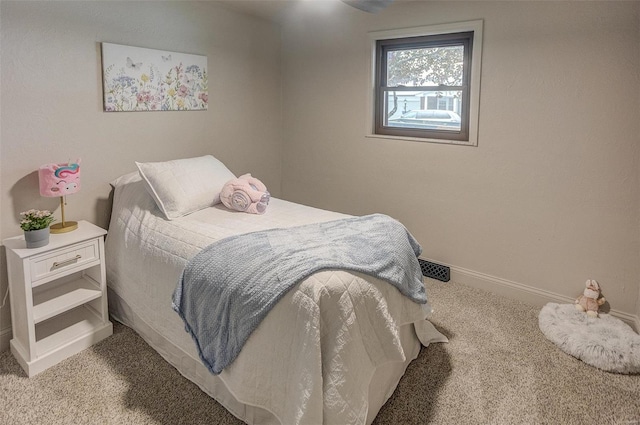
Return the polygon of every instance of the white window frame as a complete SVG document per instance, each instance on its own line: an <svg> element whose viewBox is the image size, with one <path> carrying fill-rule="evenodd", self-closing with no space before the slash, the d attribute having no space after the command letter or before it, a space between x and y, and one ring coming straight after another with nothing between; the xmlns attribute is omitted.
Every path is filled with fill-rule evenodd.
<svg viewBox="0 0 640 425"><path fill-rule="evenodd" d="M367 122L366 137L449 144L472 146L478 146L478 132L481 66L483 21L479 20L470 21L391 30L370 32L370 76L367 93ZM472 47L470 86L469 119L469 135L468 140L455 140L415 137L375 134L375 122L376 59L376 44L378 40L383 40L465 32L474 31Z"/></svg>

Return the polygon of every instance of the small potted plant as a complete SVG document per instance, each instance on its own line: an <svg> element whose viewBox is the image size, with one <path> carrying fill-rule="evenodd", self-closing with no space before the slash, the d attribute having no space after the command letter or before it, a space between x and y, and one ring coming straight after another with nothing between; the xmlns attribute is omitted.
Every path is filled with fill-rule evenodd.
<svg viewBox="0 0 640 425"><path fill-rule="evenodd" d="M52 212L45 210L38 210L33 209L19 213L21 218L20 225L21 229L23 229L27 248L38 248L47 245L49 242L49 226L55 219Z"/></svg>

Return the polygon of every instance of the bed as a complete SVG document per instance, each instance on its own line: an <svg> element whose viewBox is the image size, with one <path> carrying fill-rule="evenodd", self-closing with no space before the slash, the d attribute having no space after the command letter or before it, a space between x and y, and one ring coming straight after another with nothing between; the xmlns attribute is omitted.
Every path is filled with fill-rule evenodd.
<svg viewBox="0 0 640 425"><path fill-rule="evenodd" d="M337 270L325 270L314 273L285 294L251 335L235 360L219 374L213 374L204 366L193 340L180 316L172 308L172 297L184 268L193 257L214 242L231 236L277 228L285 228L342 219L349 216L272 198L265 214L248 214L230 210L220 203L203 207L193 200L199 195L189 194L191 200L171 206L167 204L168 194L159 186L167 177L167 164L151 163L151 170L138 163L140 171L122 176L113 182L113 205L106 245L107 275L110 313L114 319L133 329L169 363L238 418L249 424L369 424L393 392L410 362L416 358L422 346L447 340L426 319L430 311L428 304L416 304L388 283L362 273ZM192 182L218 180L216 191L228 175L226 171L199 179L190 174L193 168L182 165L170 178Z"/></svg>

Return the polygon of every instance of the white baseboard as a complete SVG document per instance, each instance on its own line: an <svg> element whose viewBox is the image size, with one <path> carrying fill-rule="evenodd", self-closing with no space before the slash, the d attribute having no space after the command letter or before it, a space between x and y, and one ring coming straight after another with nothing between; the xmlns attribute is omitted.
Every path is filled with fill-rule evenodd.
<svg viewBox="0 0 640 425"><path fill-rule="evenodd" d="M567 296L516 282L448 264L433 259L423 258L425 260L450 267L451 281L458 282L473 287L486 290L537 307L542 307L549 302L564 303L574 303L575 299ZM622 320L636 330L636 332L640 332L640 317L618 310L613 309L608 313Z"/></svg>
<svg viewBox="0 0 640 425"><path fill-rule="evenodd" d="M9 349L10 344L9 344L12 337L12 330L11 328L8 328L0 330L0 352L2 352Z"/></svg>

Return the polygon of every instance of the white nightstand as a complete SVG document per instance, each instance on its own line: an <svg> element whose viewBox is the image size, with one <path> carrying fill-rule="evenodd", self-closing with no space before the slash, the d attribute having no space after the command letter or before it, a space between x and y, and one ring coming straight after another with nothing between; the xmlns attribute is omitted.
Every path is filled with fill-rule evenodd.
<svg viewBox="0 0 640 425"><path fill-rule="evenodd" d="M10 295L13 338L10 342L11 351L22 367L30 377L111 335L114 330L108 316L104 254L104 240L105 230L86 221L79 221L77 230L67 233L51 234L49 244L41 248L27 249L23 236L5 239Z"/></svg>

